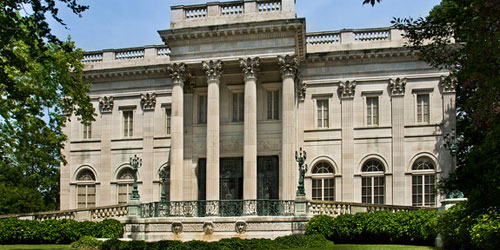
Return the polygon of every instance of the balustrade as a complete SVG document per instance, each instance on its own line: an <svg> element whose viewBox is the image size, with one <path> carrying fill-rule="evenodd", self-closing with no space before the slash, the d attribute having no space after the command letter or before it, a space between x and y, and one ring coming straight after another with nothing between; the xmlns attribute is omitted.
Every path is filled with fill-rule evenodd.
<svg viewBox="0 0 500 250"><path fill-rule="evenodd" d="M221 5L220 8L221 15L224 16L239 15L244 13L244 6L241 2L241 4L237 4Z"/></svg>
<svg viewBox="0 0 500 250"><path fill-rule="evenodd" d="M103 59L103 54L101 53L90 53L88 54L84 54L83 58L82 63L99 62L101 62Z"/></svg>
<svg viewBox="0 0 500 250"><path fill-rule="evenodd" d="M115 59L120 60L133 59L144 58L144 49L140 48L142 49L126 50L115 52Z"/></svg>
<svg viewBox="0 0 500 250"><path fill-rule="evenodd" d="M170 53L170 49L167 47L161 47L156 49L157 53L157 56L160 57L168 56Z"/></svg>
<svg viewBox="0 0 500 250"><path fill-rule="evenodd" d="M121 205L119 206L104 207L98 208L90 209L91 217L92 220L96 220L114 218L124 217L128 215L128 207L126 206Z"/></svg>
<svg viewBox="0 0 500 250"><path fill-rule="evenodd" d="M319 33L307 34L306 39L307 44L332 44L341 42L340 38L341 38L339 31L338 33Z"/></svg>
<svg viewBox="0 0 500 250"><path fill-rule="evenodd" d="M205 5L204 7L200 7L188 8L184 9L186 19L202 18L207 16L207 8Z"/></svg>
<svg viewBox="0 0 500 250"><path fill-rule="evenodd" d="M370 31L354 32L354 40L357 41L377 41L390 40L390 30L376 31L378 30L374 31Z"/></svg>
<svg viewBox="0 0 500 250"><path fill-rule="evenodd" d="M272 0L270 1L260 1L257 6L258 8L258 12L272 12L281 11L282 5L281 6L281 1Z"/></svg>

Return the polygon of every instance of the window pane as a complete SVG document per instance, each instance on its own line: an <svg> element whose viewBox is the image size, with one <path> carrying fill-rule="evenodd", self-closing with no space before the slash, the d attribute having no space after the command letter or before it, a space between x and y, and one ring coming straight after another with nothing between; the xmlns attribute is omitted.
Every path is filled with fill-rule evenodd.
<svg viewBox="0 0 500 250"><path fill-rule="evenodd" d="M334 193L334 179L332 178L330 179L324 179L324 188L325 192L324 199L326 201L334 201L335 194Z"/></svg>
<svg viewBox="0 0 500 250"><path fill-rule="evenodd" d="M267 92L267 118L268 120L273 119L272 114L273 116L273 92Z"/></svg>
<svg viewBox="0 0 500 250"><path fill-rule="evenodd" d="M371 203L372 201L372 178L370 177L363 177L362 180L362 203Z"/></svg>
<svg viewBox="0 0 500 250"><path fill-rule="evenodd" d="M166 134L170 134L171 133L170 128L171 130L171 109L166 109Z"/></svg>
<svg viewBox="0 0 500 250"><path fill-rule="evenodd" d="M312 182L312 199L315 200L322 200L322 192L321 179L313 179Z"/></svg>
<svg viewBox="0 0 500 250"><path fill-rule="evenodd" d="M244 95L245 94L241 93L239 95L239 121L244 121Z"/></svg>
<svg viewBox="0 0 500 250"><path fill-rule="evenodd" d="M413 206L421 206L423 205L422 200L422 176L420 175L418 176L412 176L412 202Z"/></svg>
<svg viewBox="0 0 500 250"><path fill-rule="evenodd" d="M275 91L273 92L274 94L274 118L275 120L279 120L279 106L280 108L279 102L280 98L279 97L279 91Z"/></svg>
<svg viewBox="0 0 500 250"><path fill-rule="evenodd" d="M233 113L232 117L233 117L232 121L237 121L238 113L238 106L237 108L238 102L238 98L237 94L234 94L233 92Z"/></svg>

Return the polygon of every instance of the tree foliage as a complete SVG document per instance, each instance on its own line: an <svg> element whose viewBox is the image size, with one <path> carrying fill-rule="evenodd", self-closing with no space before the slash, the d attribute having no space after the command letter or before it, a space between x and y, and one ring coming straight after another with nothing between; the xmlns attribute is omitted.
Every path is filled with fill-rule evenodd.
<svg viewBox="0 0 500 250"><path fill-rule="evenodd" d="M64 26L64 22L58 17L57 2L65 5L78 15L89 7L78 4L76 0L11 0L0 2L0 157L0 213L25 212L57 208L59 174L58 169L60 164L65 162L61 151L67 138L61 131L72 112L81 117L85 123L93 119L93 108L87 95L89 85L82 82L83 66L81 62L83 51L76 48L71 41L61 41L51 33L46 17L51 17Z"/></svg>
<svg viewBox="0 0 500 250"><path fill-rule="evenodd" d="M373 7L377 1L379 3L382 1L380 0L363 0L363 5L366 4L371 4Z"/></svg>
<svg viewBox="0 0 500 250"><path fill-rule="evenodd" d="M500 38L500 0L444 0L435 7L426 18L410 19L394 19L396 26L405 30L410 46L420 52L421 58L433 66L449 70L451 74L448 80L457 82L456 90L457 103L457 131L464 139L458 156L457 171L444 181L445 185L448 189L459 188L469 199L469 205L473 208L500 208L500 88L500 48L499 44Z"/></svg>

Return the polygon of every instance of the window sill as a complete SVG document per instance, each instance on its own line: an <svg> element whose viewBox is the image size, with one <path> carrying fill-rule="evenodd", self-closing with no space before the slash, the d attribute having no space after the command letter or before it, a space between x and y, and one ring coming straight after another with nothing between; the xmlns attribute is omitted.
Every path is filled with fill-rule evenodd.
<svg viewBox="0 0 500 250"><path fill-rule="evenodd" d="M131 137L129 138L125 138L115 139L111 139L111 142L128 141L141 141L144 139L140 137Z"/></svg>

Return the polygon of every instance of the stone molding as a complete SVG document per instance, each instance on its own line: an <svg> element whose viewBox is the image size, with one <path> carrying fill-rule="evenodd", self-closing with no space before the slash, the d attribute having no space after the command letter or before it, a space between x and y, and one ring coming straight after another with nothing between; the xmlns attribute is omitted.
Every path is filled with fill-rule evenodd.
<svg viewBox="0 0 500 250"><path fill-rule="evenodd" d="M174 63L167 66L167 71L174 84L179 84L182 88L184 84L184 83L190 75L188 71L188 66L184 63Z"/></svg>
<svg viewBox="0 0 500 250"><path fill-rule="evenodd" d="M288 77L295 77L298 73L298 69L299 63L298 59L294 56L287 55L285 56L278 56L278 62L280 66L280 71L283 78Z"/></svg>
<svg viewBox="0 0 500 250"><path fill-rule="evenodd" d="M446 76L442 75L440 78L440 84L442 87L444 93L455 93L456 89L457 80L456 77L450 76Z"/></svg>
<svg viewBox="0 0 500 250"><path fill-rule="evenodd" d="M242 66L242 71L244 74L245 81L248 79L256 79L257 72L258 72L260 64L260 59L259 57L255 57L253 58L249 57L245 59L241 58L239 59L240 65L241 68Z"/></svg>
<svg viewBox="0 0 500 250"><path fill-rule="evenodd" d="M112 96L105 96L99 98L99 105L101 113L112 113L113 108L114 104L114 101Z"/></svg>
<svg viewBox="0 0 500 250"><path fill-rule="evenodd" d="M202 63L202 67L205 71L207 75L208 81L219 81L221 76L223 72L222 66L223 68L223 63L221 60L217 60L215 61L212 60L208 61L203 61Z"/></svg>
<svg viewBox="0 0 500 250"><path fill-rule="evenodd" d="M339 93L341 98L344 99L350 99L354 98L355 91L356 85L356 81L346 81L344 82L340 82L339 85Z"/></svg>
<svg viewBox="0 0 500 250"><path fill-rule="evenodd" d="M156 94L154 93L147 93L145 94L141 94L141 104L143 111L153 111L155 110L156 102Z"/></svg>
<svg viewBox="0 0 500 250"><path fill-rule="evenodd" d="M389 88L391 92L391 96L403 96L405 92L405 87L407 82L407 78L395 78L397 79L390 78L389 81Z"/></svg>

